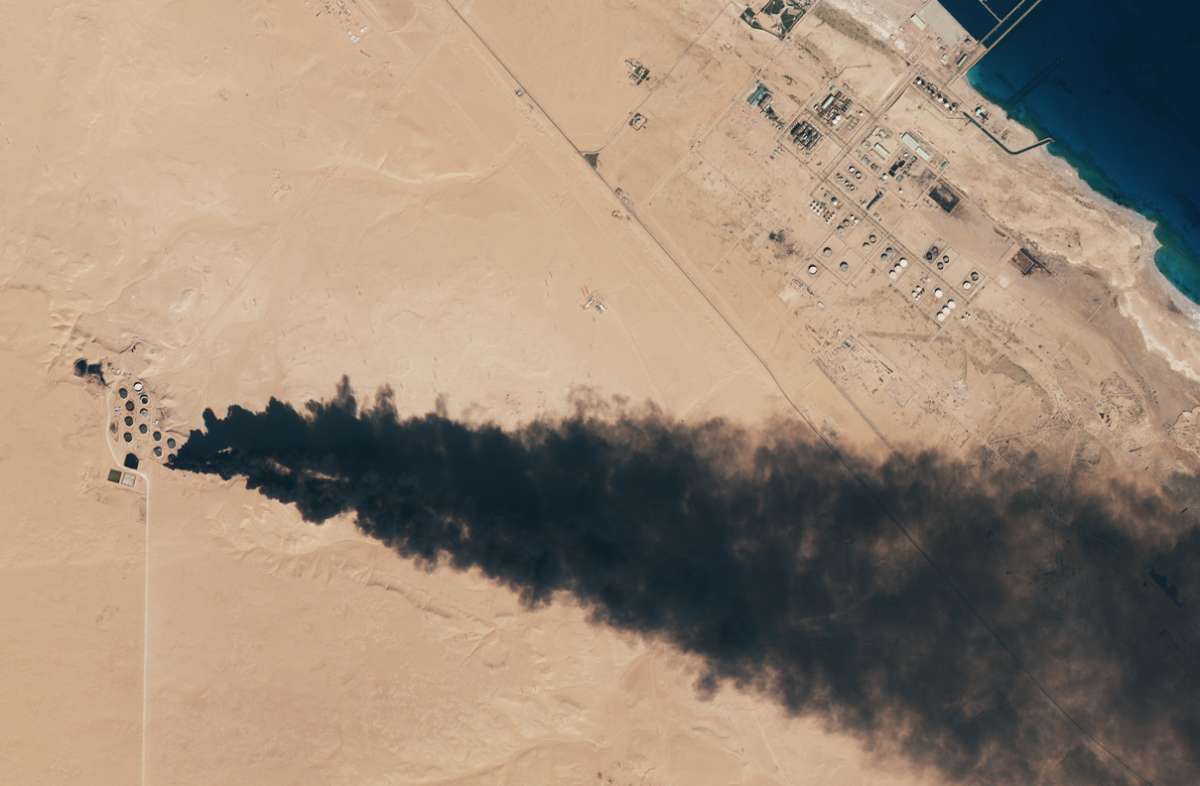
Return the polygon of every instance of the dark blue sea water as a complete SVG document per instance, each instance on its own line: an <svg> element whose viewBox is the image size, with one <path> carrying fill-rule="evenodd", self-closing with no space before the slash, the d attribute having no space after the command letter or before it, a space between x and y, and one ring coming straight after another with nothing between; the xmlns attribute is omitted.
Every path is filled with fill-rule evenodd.
<svg viewBox="0 0 1200 786"><path fill-rule="evenodd" d="M1042 136L1053 136L1050 152L1068 161L1097 192L1156 221L1156 236L1163 246L1156 256L1157 267L1186 297L1200 304L1200 2L1190 0L1044 0L970 71L967 77L974 87L1007 109L1012 117ZM982 39L996 20L977 0L942 0L942 4L977 38ZM1012 107L1006 102L1061 56L1063 62ZM1001 18L1014 1L996 0L989 5Z"/></svg>
<svg viewBox="0 0 1200 786"><path fill-rule="evenodd" d="M1003 18L1006 14L997 12L989 13L988 8L978 0L940 0L943 7L977 40L982 40L985 34L997 24L997 17Z"/></svg>

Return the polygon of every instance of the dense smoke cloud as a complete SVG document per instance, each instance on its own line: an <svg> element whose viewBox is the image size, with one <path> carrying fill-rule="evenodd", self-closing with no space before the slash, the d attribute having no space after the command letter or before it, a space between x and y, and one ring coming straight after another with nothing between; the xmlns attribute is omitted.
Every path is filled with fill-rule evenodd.
<svg viewBox="0 0 1200 786"><path fill-rule="evenodd" d="M479 569L535 606L565 590L587 604L598 622L668 642L705 663L702 691L728 683L772 697L790 712L821 718L883 756L903 753L911 762L963 783L1048 784L1194 783L1200 771L1200 710L1196 706L1195 627L1186 598L1196 536L1156 498L1114 486L1096 494L1067 490L1051 512L1034 493L1002 472L963 465L928 453L876 466L839 456L798 427L781 426L757 437L719 421L680 426L655 413L595 415L586 408L559 422L538 422L513 430L459 423L439 413L401 420L386 391L361 412L345 379L334 398L299 411L274 399L261 414L232 406L224 419L205 411L205 432L194 431L170 464L177 469L246 478L247 487L294 506L311 522L350 512L364 532L423 564Z"/></svg>

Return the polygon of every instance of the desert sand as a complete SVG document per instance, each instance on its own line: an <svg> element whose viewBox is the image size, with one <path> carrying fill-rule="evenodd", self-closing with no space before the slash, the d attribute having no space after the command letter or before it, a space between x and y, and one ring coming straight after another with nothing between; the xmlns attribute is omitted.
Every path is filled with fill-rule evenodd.
<svg viewBox="0 0 1200 786"><path fill-rule="evenodd" d="M1194 317L1153 277L1153 239L1144 221L1102 201L1041 149L1015 158L912 85L917 73L936 80L937 37L905 21L922 3L887 2L858 24L854 2L812 4L784 39L745 24L740 7L710 0L629 3L406 0L22 3L5 8L6 55L0 62L0 368L4 369L0 549L6 697L0 717L0 760L8 784L712 783L893 784L954 780L830 728L827 717L790 715L768 696L726 685L710 697L695 686L704 665L669 645L590 623L588 610L567 596L535 609L475 571L426 570L358 532L348 516L319 526L231 480L169 471L154 451L200 427L202 410L328 397L343 374L364 396L390 385L399 411L510 426L567 415L581 399L614 407L651 405L682 424L720 417L752 429L784 417L865 461L927 449L966 459L985 454L1052 501L1067 484L1119 477L1198 511L1200 391ZM935 154L868 210L840 184L876 152L862 141L875 129L893 161L910 132ZM803 150L746 98L765 84L777 115L809 119L822 141ZM833 88L851 99L843 124L824 126L814 110ZM913 263L891 281L878 251L890 245ZM931 244L954 252L943 277L922 261ZM926 193L941 181L962 201L947 214ZM810 205L840 192L844 208L827 223ZM936 321L933 288L959 298L949 319ZM1043 264L1027 276L1012 261L1023 247ZM993 111L1010 148L1029 143ZM105 380L72 372L79 358L100 366ZM946 87L972 108L978 101L960 79ZM646 66L650 78L635 85L627 58ZM125 416L149 428L123 441Z"/></svg>

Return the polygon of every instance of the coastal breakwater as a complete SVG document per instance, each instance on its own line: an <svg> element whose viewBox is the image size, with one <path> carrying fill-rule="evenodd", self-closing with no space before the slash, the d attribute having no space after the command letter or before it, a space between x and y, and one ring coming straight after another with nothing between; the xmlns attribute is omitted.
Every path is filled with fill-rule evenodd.
<svg viewBox="0 0 1200 786"><path fill-rule="evenodd" d="M1047 151L1069 163L1096 193L1149 219L1155 224L1154 234L1160 246L1153 262L1171 285L1194 303L1200 302L1200 214L1195 189L1200 167L1200 111L1189 88L1200 76L1200 53L1188 46L1182 31L1191 28L1200 12L1176 7L1142 8L1136 13L1116 0L1101 0L1085 13L1064 0L1018 3L1005 16L994 2L985 7L976 0L946 0L945 7L989 50L969 71L967 81L986 98L1005 107L1010 116L1042 138L1053 137Z"/></svg>

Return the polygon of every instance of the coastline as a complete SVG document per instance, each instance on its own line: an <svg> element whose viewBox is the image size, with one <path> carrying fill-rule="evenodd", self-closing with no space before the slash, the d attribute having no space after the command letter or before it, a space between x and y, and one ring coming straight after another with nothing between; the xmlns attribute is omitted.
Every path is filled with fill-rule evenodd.
<svg viewBox="0 0 1200 786"><path fill-rule="evenodd" d="M996 215L997 220L1025 233L1046 251L1061 257L1074 266L1087 267L1102 272L1108 285L1115 290L1120 313L1136 325L1147 350L1162 357L1173 370L1193 382L1200 382L1200 354L1195 340L1200 336L1200 305L1189 299L1159 268L1155 257L1163 246L1155 233L1158 226L1154 220L1098 191L1068 159L1056 155L1045 146L1007 161L1010 169L1041 169L1055 179L1066 197L1085 202L1096 212L1137 239L1128 258L1121 260L1119 254L1105 253L1106 260L1084 248L1077 248L1023 223L1020 215ZM1004 110L965 77L961 83L964 92L1000 116L1005 116ZM1009 116L1009 131L1036 141L1037 131ZM1036 215L1031 209L1024 218Z"/></svg>
<svg viewBox="0 0 1200 786"><path fill-rule="evenodd" d="M1140 238L1141 244L1137 259L1128 270L1100 268L1109 274L1108 284L1119 291L1118 307L1121 313L1136 324L1149 350L1162 356L1173 370L1196 382L1200 382L1200 358L1188 344L1200 336L1200 305L1191 300L1161 271L1155 259L1162 245L1155 233L1158 225L1153 220L1131 208L1122 205L1095 190L1067 160L1044 148L1035 151L1056 175L1083 193L1085 197L1120 220ZM1088 260L1060 251L1071 264L1097 267ZM1160 295L1166 300L1162 302L1156 295Z"/></svg>
<svg viewBox="0 0 1200 786"><path fill-rule="evenodd" d="M1196 382L1200 382L1200 365L1196 361L1194 351L1189 352L1189 346L1200 333L1200 305L1195 304L1174 288L1153 262L1154 249L1141 262L1141 279L1147 284L1160 286L1167 298L1168 307L1164 310L1145 296L1137 287L1126 291L1119 304L1120 312L1136 323L1149 349L1163 357L1173 370ZM1172 312L1172 306L1183 320L1190 321L1190 325L1182 326L1184 331L1190 331L1190 336L1170 328L1180 322ZM1153 328L1156 324L1161 327L1157 330Z"/></svg>
<svg viewBox="0 0 1200 786"><path fill-rule="evenodd" d="M465 4L407 1L345 6L375 29L347 39L348 18L295 4L173 7L142 21L111 5L15 15L0 83L20 110L0 199L13 230L0 256L0 357L13 384L2 397L12 454L1 496L8 518L6 617L15 633L0 665L23 675L2 750L21 785L54 782L64 771L111 773L115 782L252 779L267 786L350 778L398 781L535 780L671 783L675 781L956 786L1008 771L1054 786L1092 786L1120 767L1072 728L1039 689L1154 783L1200 782L1200 754L1180 765L1176 725L1200 679L1159 631L1194 633L1193 558L1200 518L1199 306L1160 296L1153 222L1098 195L1063 159L1006 154L955 112L938 110L899 78L940 59L933 31L908 21L924 0L818 0L785 43L742 22L736 8L694 2ZM763 621L785 648L768 652L759 631L726 624L742 683L668 637L613 625L568 591L530 608L513 583L479 568L438 570L363 533L348 513L321 523L237 480L161 464L148 439L126 445L100 378L70 373L76 360L143 379L176 443L231 405L283 413L307 400L348 403L338 385L416 425L427 414L430 443L462 437L482 449L462 462L465 496L486 485L517 500L523 463L586 478L618 476L579 457L607 444L652 498L699 477L712 482L662 509L673 524L555 534L561 543L597 542L601 567L623 577L654 542L686 559L676 575L717 588L715 605L676 613ZM833 186L867 127L822 125L821 155L771 153L787 131L742 108L760 76L782 108L809 113L836 83L871 110L897 89L910 104L881 124L898 144L909 127L950 163L928 163L970 210L944 211L919 176L889 189L878 216L843 229L808 205L836 194L855 213L866 186ZM753 683L816 635L823 655L807 673L835 668L862 703L825 692L806 715ZM653 410L674 432L647 418L645 439L603 442L589 430L538 462L492 448L588 412L599 422ZM332 427L360 445L345 463L366 468L361 494L430 485L379 451L408 452L339 417ZM693 504L730 489L741 496L732 538L713 539ZM771 566L798 553L819 571L794 580L727 567L745 542ZM778 599L809 580L839 590L839 605L780 614ZM828 10L845 7L895 14L906 46L877 45L877 27ZM312 452L314 489L343 487L328 451ZM875 241L909 253L907 273L889 279ZM110 479L127 450L142 451L136 488ZM629 520L629 494L612 506L580 503L590 519ZM916 656L891 648L858 609L874 610ZM914 594L867 594L912 568ZM948 273L919 259L934 243L956 254ZM1047 267L1023 276L1010 260L1023 245ZM700 474L696 458L720 454L733 470ZM593 169L580 142L612 135ZM773 537L795 521L814 522L804 540ZM649 67L652 81L633 84L625 57ZM1033 132L1004 120L1012 149ZM720 570L696 572L698 553L716 554ZM1145 582L1148 564L1183 594ZM1178 669L1180 689L1146 696ZM982 283L952 291L969 264ZM650 586L642 601L688 596ZM870 484L874 470L912 482ZM976 94L943 80L961 101Z"/></svg>
<svg viewBox="0 0 1200 786"><path fill-rule="evenodd" d="M1003 97L994 90L997 78L1012 90L1016 90L1000 73L983 74L981 61L962 75L965 83L997 109L998 115L1030 131L1039 138L1057 137L1046 149L1055 158L1064 162L1088 187L1089 191L1118 206L1130 210L1151 223L1158 249L1152 260L1171 288L1180 292L1193 304L1200 304L1200 250L1190 246L1178 224L1178 217L1171 219L1143 197L1132 194L1108 173L1089 152L1075 149L1071 143L1058 137L1054 130L1046 125L1043 117L1035 107L1005 108ZM1182 275L1174 275L1180 270L1185 271Z"/></svg>

